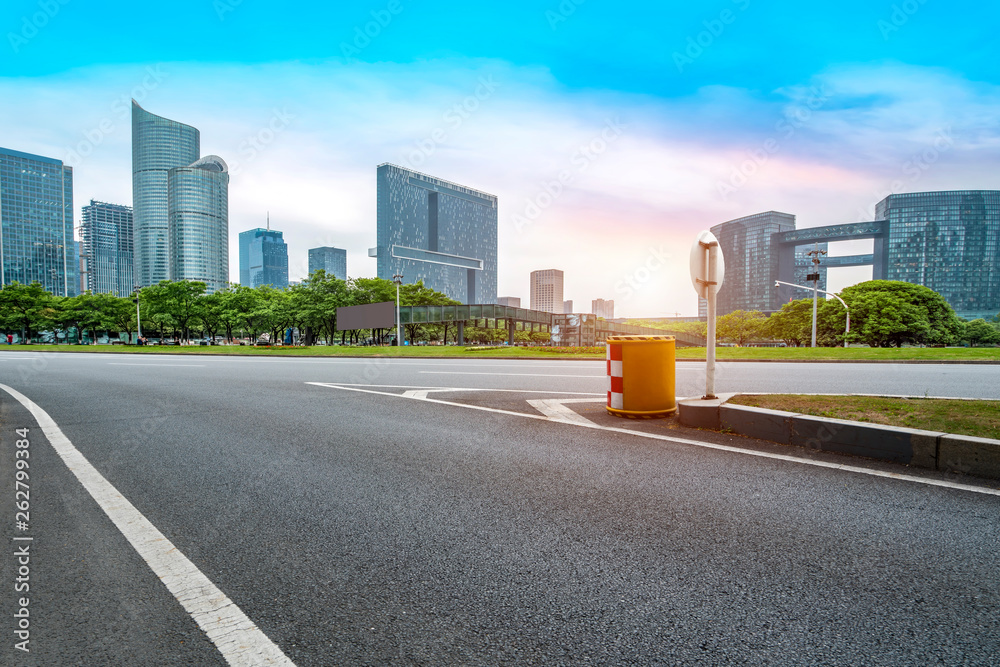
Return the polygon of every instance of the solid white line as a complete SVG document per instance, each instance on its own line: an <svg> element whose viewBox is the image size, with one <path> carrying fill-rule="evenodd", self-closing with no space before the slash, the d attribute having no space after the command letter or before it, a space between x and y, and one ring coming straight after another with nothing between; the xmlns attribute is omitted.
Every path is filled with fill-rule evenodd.
<svg viewBox="0 0 1000 667"><path fill-rule="evenodd" d="M555 374L512 373L467 372L453 371L417 371L421 374L436 374L459 375L477 375L500 376L516 376L539 377L554 377L577 378L606 378L606 375L577 375Z"/></svg>
<svg viewBox="0 0 1000 667"><path fill-rule="evenodd" d="M534 399L526 401L543 414L547 416L553 421L565 423L575 423L583 425L594 425L592 422L563 404L573 402L603 402L607 399L595 398L592 399Z"/></svg>
<svg viewBox="0 0 1000 667"><path fill-rule="evenodd" d="M165 367L204 367L204 364L171 364L151 363L147 364L139 363L127 363L109 362L109 365L134 366L142 366Z"/></svg>
<svg viewBox="0 0 1000 667"><path fill-rule="evenodd" d="M230 665L242 667L269 665L295 666L278 647L219 589L150 522L101 475L74 446L48 414L28 398L10 387L0 384L0 389L4 390L31 412L51 445L88 492L160 579L216 646Z"/></svg>
<svg viewBox="0 0 1000 667"><path fill-rule="evenodd" d="M493 392L526 393L570 395L595 396L606 396L606 393L588 392L573 392L553 390L549 391L545 390L537 390L478 388L451 388L405 385L375 385L364 383L313 383L306 384L316 384L322 386L353 387L377 387L401 389L410 389L444 391L484 391Z"/></svg>
<svg viewBox="0 0 1000 667"><path fill-rule="evenodd" d="M892 479L989 495L1000 496L1000 489L994 489L877 470L829 462L805 459L793 456L759 451L650 433L617 427L602 426L592 423L569 422L573 425L692 446L763 458L778 460L805 465ZM426 402L497 413L538 420L551 421L545 416L427 398L416 399ZM330 383L307 382L307 384L330 388L395 397L402 395L389 392L380 392Z"/></svg>

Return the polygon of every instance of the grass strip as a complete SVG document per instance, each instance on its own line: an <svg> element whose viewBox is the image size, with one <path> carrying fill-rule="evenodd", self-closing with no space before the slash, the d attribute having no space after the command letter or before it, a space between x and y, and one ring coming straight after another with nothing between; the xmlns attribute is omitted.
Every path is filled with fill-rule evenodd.
<svg viewBox="0 0 1000 667"><path fill-rule="evenodd" d="M1000 401L990 400L937 399L925 398L897 398L858 396L819 396L784 394L740 395L728 401L733 404L839 419L996 439L1000 439Z"/></svg>

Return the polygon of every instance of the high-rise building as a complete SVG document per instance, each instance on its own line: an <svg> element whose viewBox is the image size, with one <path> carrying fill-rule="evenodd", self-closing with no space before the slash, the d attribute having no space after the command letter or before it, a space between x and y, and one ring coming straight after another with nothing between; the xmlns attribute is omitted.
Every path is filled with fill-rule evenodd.
<svg viewBox="0 0 1000 667"><path fill-rule="evenodd" d="M592 313L601 318L608 320L614 319L614 300L597 299L592 301Z"/></svg>
<svg viewBox="0 0 1000 667"><path fill-rule="evenodd" d="M530 309L558 314L562 314L564 305L563 295L564 271L553 269L533 271L530 275Z"/></svg>
<svg viewBox="0 0 1000 667"><path fill-rule="evenodd" d="M168 197L168 229L169 279L200 281L206 283L208 293L225 289L229 281L228 242L228 166L220 157L212 155L201 158L188 166L171 168L168 173L167 187Z"/></svg>
<svg viewBox="0 0 1000 667"><path fill-rule="evenodd" d="M394 275L402 274L405 284L422 280L424 285L463 303L495 304L497 293L497 253L498 201L496 196L391 164L381 164L377 169L377 246L369 255L377 257L377 276L391 280Z"/></svg>
<svg viewBox="0 0 1000 667"><path fill-rule="evenodd" d="M347 280L347 254L346 250L333 247L320 247L308 249L308 271L310 276L316 271L322 269L328 274L342 280Z"/></svg>
<svg viewBox="0 0 1000 667"><path fill-rule="evenodd" d="M254 288L265 284L277 289L284 289L288 287L288 255L282 232L268 229L259 228L239 233L240 266L240 284Z"/></svg>
<svg viewBox="0 0 1000 667"><path fill-rule="evenodd" d="M718 239L725 263L725 273L723 283L717 294L717 312L720 316L736 310L765 311L780 307L778 292L774 283L778 279L777 268L772 265L771 235L776 233L795 230L795 215L773 211L769 211L732 220L712 227L711 232Z"/></svg>
<svg viewBox="0 0 1000 667"><path fill-rule="evenodd" d="M77 261L73 229L73 169L59 160L0 147L0 287L11 283L30 284L37 281L48 291L59 296L72 296L78 294Z"/></svg>
<svg viewBox="0 0 1000 667"><path fill-rule="evenodd" d="M574 305L572 300L564 300L563 305L563 313L568 314L573 313Z"/></svg>
<svg viewBox="0 0 1000 667"><path fill-rule="evenodd" d="M168 195L168 177L171 169L190 166L200 158L200 133L196 128L149 113L132 100L132 148L134 240L135 247L134 260L136 281L141 287L172 279L170 274L171 260L170 253Z"/></svg>
<svg viewBox="0 0 1000 667"><path fill-rule="evenodd" d="M85 289L95 293L105 293L123 297L132 293L136 284L133 279L133 215L131 207L91 200L89 205L82 207L81 242L81 262L86 268Z"/></svg>
<svg viewBox="0 0 1000 667"><path fill-rule="evenodd" d="M996 316L1000 309L1000 191L951 191L893 194L876 204L876 219L888 222L887 278L923 285L941 294L960 316L971 319Z"/></svg>
<svg viewBox="0 0 1000 667"><path fill-rule="evenodd" d="M521 299L518 297L500 297L496 300L498 305L517 308L521 308Z"/></svg>

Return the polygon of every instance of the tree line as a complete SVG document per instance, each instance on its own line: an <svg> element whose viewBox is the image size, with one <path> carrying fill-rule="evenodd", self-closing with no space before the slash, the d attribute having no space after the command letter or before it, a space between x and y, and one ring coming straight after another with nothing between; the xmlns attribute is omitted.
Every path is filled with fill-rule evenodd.
<svg viewBox="0 0 1000 667"><path fill-rule="evenodd" d="M817 319L817 345L829 347L842 346L845 341L883 348L910 345L940 346L969 344L975 346L1000 345L1000 313L990 320L978 319L966 322L959 317L941 295L927 287L899 281L872 280L846 288L839 295L847 304L850 315L850 333L846 333L846 313L843 305L835 299L821 299L818 304ZM767 317L758 311L735 311L719 317L716 325L718 340L742 346L768 341L784 343L789 346L807 346L811 344L813 299L806 298L785 303L780 310ZM702 322L669 324L670 328L706 335L706 324ZM650 323L646 326L666 327L661 323Z"/></svg>
<svg viewBox="0 0 1000 667"><path fill-rule="evenodd" d="M308 345L316 342L354 344L368 340L381 342L391 330L337 331L336 308L396 300L396 284L381 278L340 279L320 269L301 283L280 291L269 286L253 288L236 284L207 295L205 283L196 281L162 281L128 297L88 292L72 297L58 297L44 290L39 283L6 285L0 292L0 330L27 343L45 331L68 343L101 338L133 340L140 323L144 337L185 341L200 338L234 340L245 338L255 341L265 333L270 341L280 341L285 330L298 329ZM461 303L419 283L399 286L399 305L453 305ZM452 324L406 324L407 341L454 341L456 326ZM489 326L470 326L464 331L469 342L499 342L506 339L506 332ZM519 341L547 339L548 334L517 332Z"/></svg>

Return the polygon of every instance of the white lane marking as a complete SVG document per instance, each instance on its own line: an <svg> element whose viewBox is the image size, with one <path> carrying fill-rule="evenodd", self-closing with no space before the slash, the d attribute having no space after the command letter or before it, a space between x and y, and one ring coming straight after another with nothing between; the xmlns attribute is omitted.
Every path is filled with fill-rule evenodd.
<svg viewBox="0 0 1000 667"><path fill-rule="evenodd" d="M410 390L403 393L402 396L409 398L427 398L429 393L453 392L455 390L451 388L434 388L432 389L428 389ZM474 389L468 391L487 391L484 389Z"/></svg>
<svg viewBox="0 0 1000 667"><path fill-rule="evenodd" d="M204 364L175 364L153 363L127 363L109 362L109 365L132 366L142 366L165 367L204 367Z"/></svg>
<svg viewBox="0 0 1000 667"><path fill-rule="evenodd" d="M480 391L522 393L550 394L567 395L598 396L606 396L606 393L596 392L573 392L553 390L534 390L512 389L476 388L451 388L405 385L376 385L364 383L328 383L340 387L377 387L401 389L436 390L453 392L468 391ZM318 384L322 385L325 383L306 383L309 384Z"/></svg>
<svg viewBox="0 0 1000 667"><path fill-rule="evenodd" d="M0 384L0 389L4 390L31 412L48 440L70 470L153 571L213 642L229 664L235 667L254 667L266 665L295 666L278 647L219 589L95 469L75 447L49 415L32 401L9 386Z"/></svg>
<svg viewBox="0 0 1000 667"><path fill-rule="evenodd" d="M805 459L793 456L753 450L650 433L617 427L600 426L594 423L569 422L574 425L674 443L733 453L861 474L959 490L988 495L1000 496L1000 489L995 489L876 470L843 464ZM551 421L545 416L474 405L470 405L430 398L416 399L434 403L546 421ZM401 398L400 394L369 390L332 383L307 382L307 384L329 388Z"/></svg>
<svg viewBox="0 0 1000 667"><path fill-rule="evenodd" d="M526 401L544 415L548 416L550 420L565 423L575 423L585 425L592 425L592 422L566 406L565 403L601 402L605 402L607 398L592 398L588 399L533 399Z"/></svg>
<svg viewBox="0 0 1000 667"><path fill-rule="evenodd" d="M606 378L606 375L577 375L555 374L514 373L501 373L479 372L445 371L417 371L421 374L435 374L458 375L477 375L500 376L516 376L539 377L554 377L577 378Z"/></svg>

